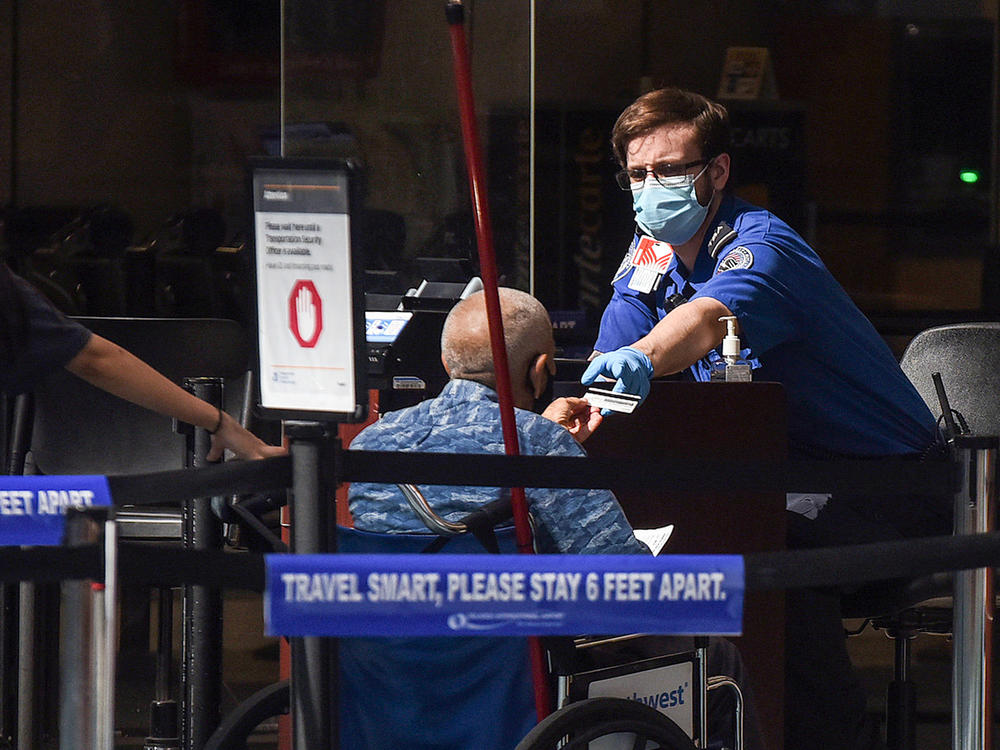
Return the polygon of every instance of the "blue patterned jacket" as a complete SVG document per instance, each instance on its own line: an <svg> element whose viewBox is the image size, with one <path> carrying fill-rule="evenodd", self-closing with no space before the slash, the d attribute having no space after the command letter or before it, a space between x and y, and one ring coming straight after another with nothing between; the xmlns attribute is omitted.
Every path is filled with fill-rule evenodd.
<svg viewBox="0 0 1000 750"><path fill-rule="evenodd" d="M362 450L456 453L504 453L504 449L497 394L492 389L472 381L456 379L449 382L437 398L422 402L416 406L388 413L353 439L351 448ZM620 506L611 491L548 488L525 488L533 524L536 550L541 553L649 554L648 548L636 539ZM427 533L427 529L410 508L396 484L353 483L349 493L349 506L357 529L385 533ZM515 409L522 455L580 456L586 453L565 428L533 412ZM452 522L500 496L500 488L439 486L420 487L433 510Z"/></svg>

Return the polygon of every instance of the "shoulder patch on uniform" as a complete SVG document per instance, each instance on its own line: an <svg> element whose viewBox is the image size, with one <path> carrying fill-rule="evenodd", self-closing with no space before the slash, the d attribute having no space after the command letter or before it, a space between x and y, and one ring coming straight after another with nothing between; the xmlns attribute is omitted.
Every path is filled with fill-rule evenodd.
<svg viewBox="0 0 1000 750"><path fill-rule="evenodd" d="M754 257L751 251L745 246L738 246L727 253L719 263L716 269L716 274L731 270L740 269L744 269L752 267L754 261Z"/></svg>
<svg viewBox="0 0 1000 750"><path fill-rule="evenodd" d="M632 249L630 248L625 254L621 263L612 278L611 284L613 284L625 276L631 267L631 263Z"/></svg>

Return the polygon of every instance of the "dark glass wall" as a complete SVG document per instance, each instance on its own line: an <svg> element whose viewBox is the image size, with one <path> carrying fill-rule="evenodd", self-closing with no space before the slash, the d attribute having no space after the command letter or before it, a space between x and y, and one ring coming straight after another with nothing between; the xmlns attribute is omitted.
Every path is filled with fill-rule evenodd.
<svg viewBox="0 0 1000 750"><path fill-rule="evenodd" d="M810 240L858 303L877 318L922 312L988 315L995 309L995 8L989 3L753 1L707 5L645 0L584 0L572 3L488 2L466 2L474 81L501 271L507 283L533 290L553 310L577 310L590 325L609 294L608 279L626 249L630 220L628 201L609 182L615 169L607 139L616 114L649 86L675 84L716 95L727 47L767 47L778 98L729 102L735 128L733 187L739 194L777 211ZM11 2L0 11L0 143L0 203L4 208L4 253L72 311L189 314L204 309L231 316L245 315L239 284L247 231L245 163L254 154L284 153L350 156L365 165L365 246L372 290L397 294L445 268L468 270L468 264L427 264L422 258L476 259L444 4L438 0L253 0L141 0L128 4L89 0L80 13L65 14L46 4Z"/></svg>

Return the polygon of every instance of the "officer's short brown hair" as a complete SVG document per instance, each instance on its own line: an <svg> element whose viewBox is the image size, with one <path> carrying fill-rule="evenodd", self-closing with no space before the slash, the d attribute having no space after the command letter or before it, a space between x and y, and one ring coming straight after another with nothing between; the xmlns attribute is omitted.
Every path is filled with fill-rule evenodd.
<svg viewBox="0 0 1000 750"><path fill-rule="evenodd" d="M728 112L724 106L696 93L672 87L668 87L649 92L639 97L623 111L617 120L612 131L611 139L614 156L624 168L627 164L627 147L631 141L663 125L680 124L692 124L695 128L700 142L703 158L713 158L728 150L730 143L730 130Z"/></svg>

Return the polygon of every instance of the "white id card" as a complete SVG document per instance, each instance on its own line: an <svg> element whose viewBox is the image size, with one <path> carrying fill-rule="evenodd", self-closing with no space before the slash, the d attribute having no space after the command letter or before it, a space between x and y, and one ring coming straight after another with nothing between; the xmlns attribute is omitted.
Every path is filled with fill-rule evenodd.
<svg viewBox="0 0 1000 750"><path fill-rule="evenodd" d="M632 413L641 400L640 396L627 393L616 393L605 389L589 388L584 397L591 406L622 413Z"/></svg>
<svg viewBox="0 0 1000 750"><path fill-rule="evenodd" d="M656 289L662 276L657 266L646 265L644 266L635 266L627 287L641 293L648 293Z"/></svg>

